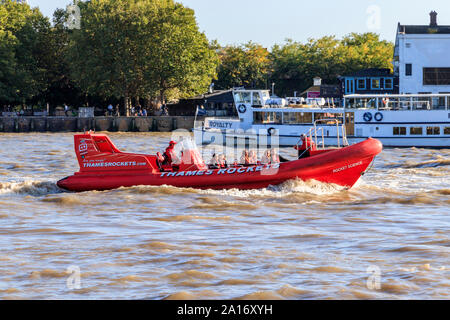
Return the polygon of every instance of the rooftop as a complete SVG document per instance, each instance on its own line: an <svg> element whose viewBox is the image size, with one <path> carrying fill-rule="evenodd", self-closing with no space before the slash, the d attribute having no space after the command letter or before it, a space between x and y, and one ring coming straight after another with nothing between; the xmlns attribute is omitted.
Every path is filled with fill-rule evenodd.
<svg viewBox="0 0 450 320"><path fill-rule="evenodd" d="M383 76L393 76L390 69L386 68L370 68L368 69L358 70L358 71L351 73L345 74L344 77L364 77Z"/></svg>
<svg viewBox="0 0 450 320"><path fill-rule="evenodd" d="M398 33L403 34L450 34L450 26L439 26L431 27L427 25L403 25L399 24Z"/></svg>
<svg viewBox="0 0 450 320"><path fill-rule="evenodd" d="M437 20L437 12L433 11L430 14L430 25L406 25L398 24L398 33L401 34L450 34L450 25L438 25Z"/></svg>

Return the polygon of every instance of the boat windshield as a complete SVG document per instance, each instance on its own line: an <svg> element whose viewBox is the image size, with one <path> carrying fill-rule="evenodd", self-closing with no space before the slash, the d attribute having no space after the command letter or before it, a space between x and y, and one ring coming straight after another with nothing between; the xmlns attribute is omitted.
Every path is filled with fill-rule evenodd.
<svg viewBox="0 0 450 320"><path fill-rule="evenodd" d="M237 104L242 103L251 103L251 93L249 92L235 92L234 97L235 101Z"/></svg>

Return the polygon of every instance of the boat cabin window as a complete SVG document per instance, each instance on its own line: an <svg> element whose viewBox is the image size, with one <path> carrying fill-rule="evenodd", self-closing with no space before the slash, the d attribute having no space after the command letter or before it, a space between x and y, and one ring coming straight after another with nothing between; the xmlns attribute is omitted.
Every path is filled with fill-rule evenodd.
<svg viewBox="0 0 450 320"><path fill-rule="evenodd" d="M341 113L314 113L314 121L320 120L333 119L329 121L323 121L319 123L323 125L325 124L336 125L336 122L333 120L336 119L340 122L338 123L341 124L343 123L343 114Z"/></svg>
<svg viewBox="0 0 450 320"><path fill-rule="evenodd" d="M346 108L356 108L356 109L360 108L364 108L375 109L377 108L376 99L377 98L347 98L346 101Z"/></svg>
<svg viewBox="0 0 450 320"><path fill-rule="evenodd" d="M284 112L283 115L283 123L288 124L295 124L312 123L312 114L310 111L309 113L303 112Z"/></svg>
<svg viewBox="0 0 450 320"><path fill-rule="evenodd" d="M236 92L234 95L235 101L237 104L242 103L251 103L251 93L249 92Z"/></svg>
<svg viewBox="0 0 450 320"><path fill-rule="evenodd" d="M423 128L421 127L411 127L410 130L410 135L422 135L423 133Z"/></svg>
<svg viewBox="0 0 450 320"><path fill-rule="evenodd" d="M406 135L406 127L393 127L393 135Z"/></svg>
<svg viewBox="0 0 450 320"><path fill-rule="evenodd" d="M253 92L252 97L252 105L257 106L262 106L262 102L260 97L259 92Z"/></svg>
<svg viewBox="0 0 450 320"><path fill-rule="evenodd" d="M446 135L450 135L450 127L444 127L444 134Z"/></svg>
<svg viewBox="0 0 450 320"><path fill-rule="evenodd" d="M282 113L280 112L254 112L254 119L253 123L256 124L281 124L282 122Z"/></svg>
<svg viewBox="0 0 450 320"><path fill-rule="evenodd" d="M427 127L427 135L439 135L440 133L440 127Z"/></svg>

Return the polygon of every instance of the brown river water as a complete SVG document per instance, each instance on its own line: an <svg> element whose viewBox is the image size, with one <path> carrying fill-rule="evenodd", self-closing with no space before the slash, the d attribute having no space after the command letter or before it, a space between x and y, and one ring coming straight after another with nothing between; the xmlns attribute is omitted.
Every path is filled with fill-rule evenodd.
<svg viewBox="0 0 450 320"><path fill-rule="evenodd" d="M315 182L289 181L282 185L261 190L242 191L234 190L221 191L185 189L170 187L134 187L102 192L68 193L57 189L56 181L78 170L73 147L73 134L0 134L0 299L375 299L450 299L450 150L415 149L385 149L376 159L373 167L352 190L343 190L335 186ZM154 153L165 149L171 134L153 133L110 133L113 142L126 152ZM295 149L280 149L281 154L295 156Z"/></svg>

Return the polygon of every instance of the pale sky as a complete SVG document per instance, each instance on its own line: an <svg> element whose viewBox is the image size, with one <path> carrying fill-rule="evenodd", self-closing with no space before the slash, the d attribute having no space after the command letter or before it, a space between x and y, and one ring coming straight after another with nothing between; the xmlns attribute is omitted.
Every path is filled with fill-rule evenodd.
<svg viewBox="0 0 450 320"><path fill-rule="evenodd" d="M310 38L317 38L328 35L335 35L339 38L351 32L374 32L380 34L382 39L394 41L397 24L429 24L429 11L434 10L438 12L438 24L450 25L450 2L446 0L320 0L313 1L293 0L178 0L185 5L194 9L200 30L204 32L210 40L217 39L221 45L246 43L251 40L269 48L276 44L281 44L288 38L298 41L303 42ZM38 6L45 15L51 17L55 8L62 8L73 2L70 0L27 0L31 6Z"/></svg>

